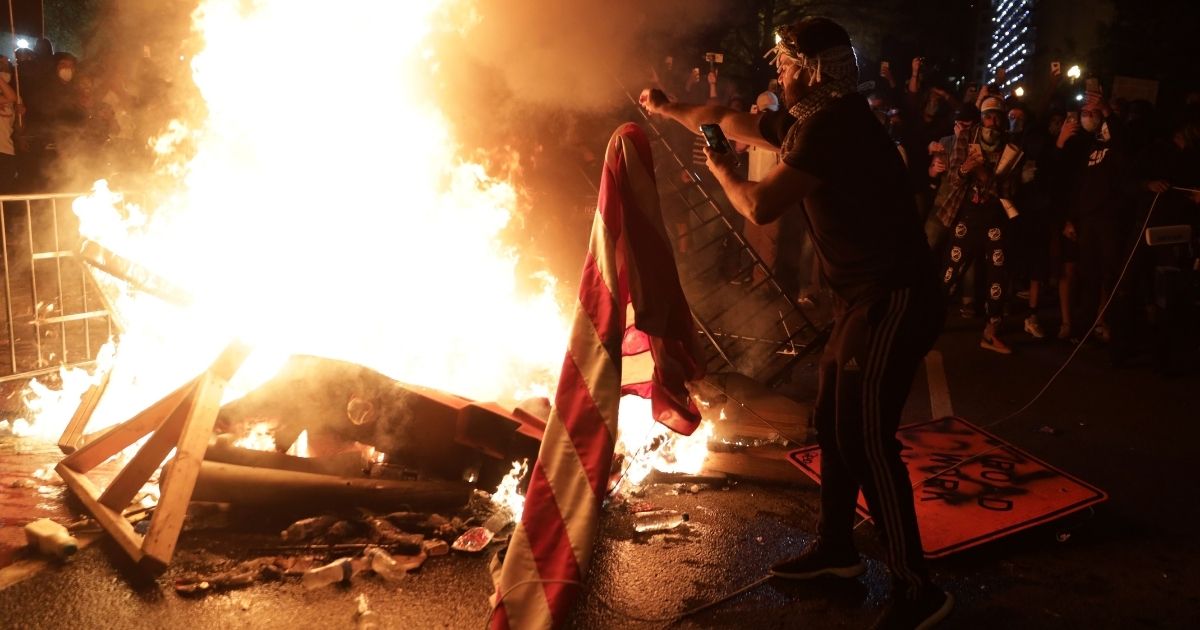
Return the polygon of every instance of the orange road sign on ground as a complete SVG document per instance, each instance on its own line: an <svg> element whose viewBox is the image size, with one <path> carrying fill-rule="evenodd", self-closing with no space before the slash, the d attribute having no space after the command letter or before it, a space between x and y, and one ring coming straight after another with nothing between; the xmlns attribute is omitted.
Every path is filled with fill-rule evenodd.
<svg viewBox="0 0 1200 630"><path fill-rule="evenodd" d="M914 499L925 555L931 558L942 557L1056 519L1106 500L1108 496L1105 492L1033 456L960 418L948 417L902 427L896 435L902 444L902 455L913 483L924 479L914 490ZM820 484L820 450L814 446L789 452L789 460ZM865 501L860 493L858 508L861 515L868 515ZM965 464L937 477L928 477L970 459Z"/></svg>

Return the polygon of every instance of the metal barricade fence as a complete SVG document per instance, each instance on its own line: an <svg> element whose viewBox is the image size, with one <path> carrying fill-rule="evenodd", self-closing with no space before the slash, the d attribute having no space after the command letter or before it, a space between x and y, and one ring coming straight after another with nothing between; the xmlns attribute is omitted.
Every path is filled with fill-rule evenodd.
<svg viewBox="0 0 1200 630"><path fill-rule="evenodd" d="M0 338L5 345L0 350L0 383L28 378L95 361L101 347L114 333L114 323L109 309L87 266L78 255L81 240L78 220L71 208L72 202L82 194L64 193L0 197L0 255L3 265L4 330Z"/></svg>

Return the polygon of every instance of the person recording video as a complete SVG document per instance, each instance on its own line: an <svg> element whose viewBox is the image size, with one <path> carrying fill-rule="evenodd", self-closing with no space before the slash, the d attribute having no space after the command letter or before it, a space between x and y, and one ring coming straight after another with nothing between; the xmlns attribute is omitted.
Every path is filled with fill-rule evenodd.
<svg viewBox="0 0 1200 630"><path fill-rule="evenodd" d="M778 578L805 579L826 575L853 577L865 571L852 540L856 497L862 489L881 538L893 583L892 596L880 619L881 627L922 627L943 620L953 606L953 597L931 583L925 569L910 481L895 434L917 367L940 333L945 314L945 304L904 164L886 132L858 92L857 61L846 30L828 18L808 17L779 29L775 57L784 102L780 112L741 113L720 106L700 106L670 101L660 90L646 89L640 100L649 113L665 116L696 132L704 124L718 124L731 139L779 152L782 160L758 183L739 176L730 154L706 148L707 165L738 212L756 224L766 224L789 212L801 212L810 228L824 277L835 297L834 327L821 359L815 416L821 453L821 513L816 542L797 557L774 565L770 572Z"/></svg>

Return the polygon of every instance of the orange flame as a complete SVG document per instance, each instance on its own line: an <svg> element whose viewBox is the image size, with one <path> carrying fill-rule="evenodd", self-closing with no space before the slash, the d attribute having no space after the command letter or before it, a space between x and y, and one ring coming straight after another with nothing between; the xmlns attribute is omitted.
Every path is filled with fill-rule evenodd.
<svg viewBox="0 0 1200 630"><path fill-rule="evenodd" d="M98 181L93 193L76 201L82 235L166 278L195 298L188 306L171 305L116 283L108 288L126 328L116 348L110 383L89 429L124 420L202 370L232 338L241 338L257 350L230 385L227 401L267 380L290 354L311 354L363 364L396 379L483 400L515 401L520 390L553 390L568 327L554 296L555 279L544 273L531 280L518 274L518 253L499 239L512 218L518 194L509 182L492 179L482 166L462 159L453 133L434 101L428 66L437 64L427 37L437 29L470 27L477 19L470 10L439 11L441 1L423 0L390 3L351 0L338 4L338 17L353 23L357 42L377 42L384 50L362 56L371 63L349 63L335 55L305 55L303 63L246 63L310 47L312 34L330 31L329 14L290 0L205 0L192 17L206 47L190 62L207 118L177 121L153 144L178 185L148 197L163 200L152 208L133 204ZM66 422L82 387L63 393L67 403L35 410L47 434ZM194 148L185 164L176 159L184 142ZM457 14L465 23L441 24ZM541 285L532 295L521 287Z"/></svg>

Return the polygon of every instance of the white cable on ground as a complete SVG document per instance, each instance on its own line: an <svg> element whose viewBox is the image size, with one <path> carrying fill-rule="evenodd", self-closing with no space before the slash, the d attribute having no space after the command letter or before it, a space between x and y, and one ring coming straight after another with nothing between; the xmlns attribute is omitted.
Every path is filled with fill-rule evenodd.
<svg viewBox="0 0 1200 630"><path fill-rule="evenodd" d="M1025 412L1041 398L1075 358L1103 319L1117 294L1117 290L1124 279L1140 245L1142 235L1147 228L1162 193L1156 193L1134 243L1108 298L1102 306L1092 324L1061 365L1035 395L1021 407L1002 418L981 426L981 428L992 428ZM916 489L928 481L955 470L988 454L1004 448L1003 446L996 446L970 456L955 464L930 475L913 484L912 489ZM747 405L734 397L714 383L715 387L725 396L756 417L770 428L796 444L804 443L779 429ZM1181 187L1171 187L1176 190L1195 193L1200 190ZM856 524L855 529L872 520L868 517Z"/></svg>
<svg viewBox="0 0 1200 630"><path fill-rule="evenodd" d="M1138 238L1134 243L1108 298L1098 312L1092 324L1063 363L1037 393L1025 404L1015 411L999 419L984 425L980 428L992 428L1021 414L1030 408L1040 399L1074 359L1103 319L1128 271L1142 240L1142 236L1147 228L1159 199L1163 193L1156 193L1144 220L1143 224L1138 232ZM988 454L1003 449L1003 444L977 453L920 480L913 484L912 489L915 490L928 481L955 470L968 463L975 461ZM855 526L856 529L872 519L868 516ZM1200 192L1185 188L1173 187L1178 190L1190 192Z"/></svg>

